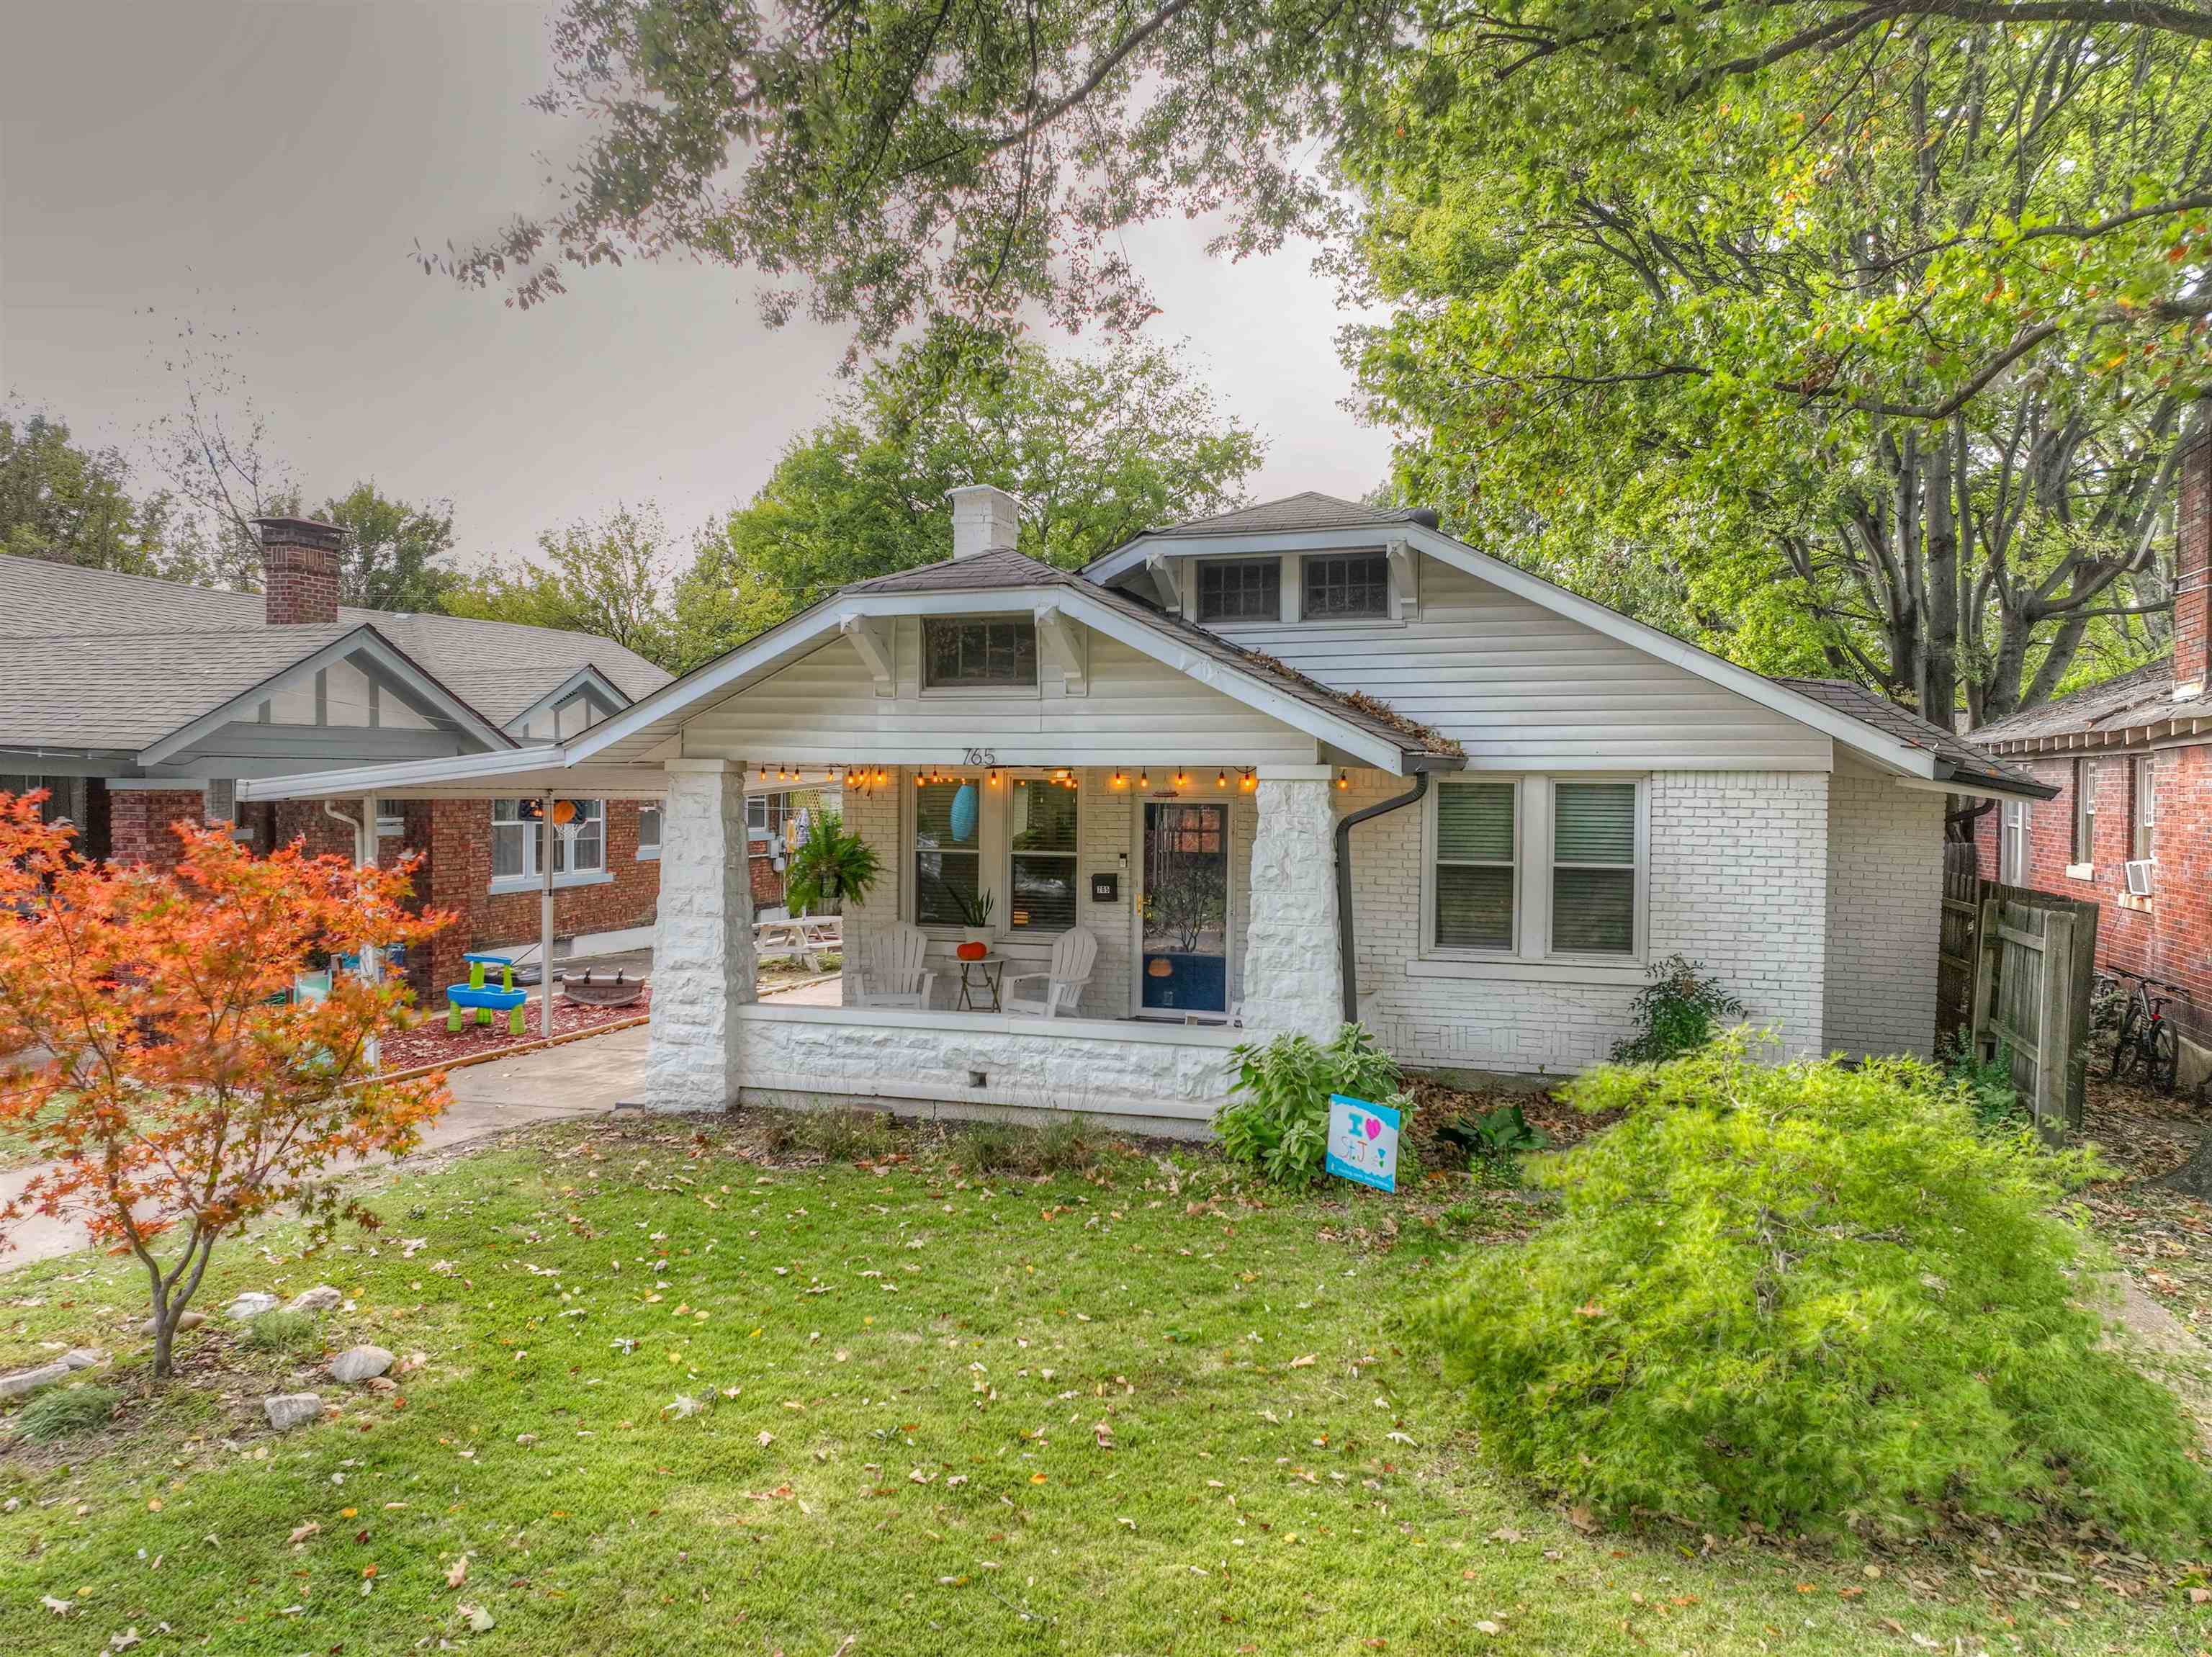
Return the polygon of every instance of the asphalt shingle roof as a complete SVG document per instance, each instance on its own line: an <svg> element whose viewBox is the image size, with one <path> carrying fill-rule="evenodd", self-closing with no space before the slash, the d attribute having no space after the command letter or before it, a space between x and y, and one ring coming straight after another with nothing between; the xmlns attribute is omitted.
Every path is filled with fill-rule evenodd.
<svg viewBox="0 0 2212 1657"><path fill-rule="evenodd" d="M1147 530L1149 535L1181 537L1292 532L1388 525L1419 521L1433 525L1433 515L1419 509L1383 509L1310 490L1218 515Z"/></svg>
<svg viewBox="0 0 2212 1657"><path fill-rule="evenodd" d="M99 748L142 748L359 628L371 627L494 726L502 726L589 665L635 701L669 681L666 672L603 637L499 622L341 606L336 624L270 627L260 596L0 554L0 649L10 640L36 641L38 672L13 674L0 685L0 745Z"/></svg>
<svg viewBox="0 0 2212 1657"><path fill-rule="evenodd" d="M1774 676L1774 682L1816 699L1832 709L1950 764L1959 777L1999 783L2039 794L2047 793L2046 787L2031 775L2008 765L1979 746L1891 702L1869 688L1848 680Z"/></svg>
<svg viewBox="0 0 2212 1657"><path fill-rule="evenodd" d="M1457 757L1458 744L1362 693L1335 691L1263 654L1243 649L1194 624L1170 615L1121 590L1108 588L1016 551L1003 550L921 566L848 586L846 593L978 592L1049 586L1066 588L1129 616L1225 664L1258 676L1314 706L1364 728L1405 751Z"/></svg>
<svg viewBox="0 0 2212 1657"><path fill-rule="evenodd" d="M2143 665L2128 673L1978 728L1972 734L1977 742L2007 746L2059 735L2115 734L2175 717L2207 717L2207 702L2174 703L2171 656Z"/></svg>

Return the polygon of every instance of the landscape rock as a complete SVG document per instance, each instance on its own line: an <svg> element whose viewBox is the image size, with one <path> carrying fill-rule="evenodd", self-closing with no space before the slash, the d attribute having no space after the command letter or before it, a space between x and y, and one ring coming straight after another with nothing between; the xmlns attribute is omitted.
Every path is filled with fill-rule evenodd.
<svg viewBox="0 0 2212 1657"><path fill-rule="evenodd" d="M179 1316L175 1322L175 1329L179 1331L198 1328L206 1321L206 1315L200 1312L188 1310ZM140 1328L142 1333L150 1336L156 1332L154 1319L149 1318L141 1322Z"/></svg>
<svg viewBox="0 0 2212 1657"><path fill-rule="evenodd" d="M65 1362L58 1361L43 1366L0 1377L0 1398L18 1397L69 1379L74 1372L74 1367Z"/></svg>
<svg viewBox="0 0 2212 1657"><path fill-rule="evenodd" d="M228 1316L235 1320L245 1322L276 1308L280 1304L276 1295L264 1292L254 1291L241 1294L228 1309Z"/></svg>
<svg viewBox="0 0 2212 1657"><path fill-rule="evenodd" d="M72 1349L65 1353L59 1362L74 1370L93 1368L105 1362L105 1354L98 1349Z"/></svg>
<svg viewBox="0 0 2212 1657"><path fill-rule="evenodd" d="M271 1395L264 1399L263 1407L270 1425L276 1430L284 1431L320 1418L322 1412L322 1401L318 1394L309 1392L292 1394Z"/></svg>
<svg viewBox="0 0 2212 1657"><path fill-rule="evenodd" d="M333 1286L319 1285L300 1293L285 1304L284 1310L293 1313L312 1313L329 1310L338 1307L343 1299L341 1292Z"/></svg>
<svg viewBox="0 0 2212 1657"><path fill-rule="evenodd" d="M381 1375L393 1362L394 1355L387 1349L371 1345L362 1345L349 1349L337 1355L330 1364L330 1374L340 1382L358 1383Z"/></svg>

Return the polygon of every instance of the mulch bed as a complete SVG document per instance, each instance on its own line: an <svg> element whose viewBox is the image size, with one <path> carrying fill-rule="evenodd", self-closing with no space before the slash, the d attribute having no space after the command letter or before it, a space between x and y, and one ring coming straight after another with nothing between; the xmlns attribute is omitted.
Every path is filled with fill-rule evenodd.
<svg viewBox="0 0 2212 1657"><path fill-rule="evenodd" d="M428 1012L416 1029L384 1039L380 1055L384 1069L392 1071L476 1057L543 1040L540 1008L534 995L525 1008L525 1031L520 1037L509 1032L505 1014L495 1014L492 1024L465 1023L459 1032L447 1033L442 1012ZM633 1003L621 1007L592 1007L556 997L554 1008L554 1036L560 1037L641 1016L648 1010L650 990Z"/></svg>

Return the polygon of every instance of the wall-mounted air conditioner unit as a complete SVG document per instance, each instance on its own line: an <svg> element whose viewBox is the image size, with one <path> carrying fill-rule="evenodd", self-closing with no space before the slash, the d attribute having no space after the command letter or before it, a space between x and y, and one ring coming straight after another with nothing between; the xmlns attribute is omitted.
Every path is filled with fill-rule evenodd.
<svg viewBox="0 0 2212 1657"><path fill-rule="evenodd" d="M2149 897L2153 888L2153 874L2155 859L2142 859L2127 861L2124 865L2127 890L2131 896Z"/></svg>

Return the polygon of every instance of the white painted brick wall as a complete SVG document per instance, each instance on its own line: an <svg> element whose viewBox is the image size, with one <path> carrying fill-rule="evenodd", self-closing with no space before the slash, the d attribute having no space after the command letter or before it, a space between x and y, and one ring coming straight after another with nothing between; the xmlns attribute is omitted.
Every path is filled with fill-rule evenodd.
<svg viewBox="0 0 2212 1657"><path fill-rule="evenodd" d="M1827 777L1820 773L1659 772L1649 783L1652 856L1648 899L1650 959L1680 953L1704 963L1747 1003L1752 1020L1775 1028L1792 1051L1820 1051L1826 952ZM1504 978L1410 978L1404 967L1419 955L1421 893L1420 808L1408 807L1363 825L1352 832L1353 899L1363 1020L1398 1057L1417 1065L1562 1073L1600 1061L1630 1026L1634 985L1558 984ZM1356 809L1404 789L1400 779L1355 773L1355 787L1338 798L1344 810Z"/></svg>
<svg viewBox="0 0 2212 1657"><path fill-rule="evenodd" d="M1939 959L1943 873L1943 795L1904 789L1887 778L1839 773L1831 780L1829 824L1828 960L1824 1026L1825 1046L1856 1056L1932 1053Z"/></svg>

